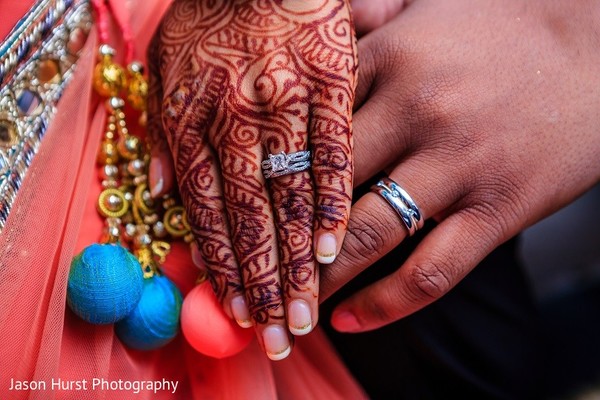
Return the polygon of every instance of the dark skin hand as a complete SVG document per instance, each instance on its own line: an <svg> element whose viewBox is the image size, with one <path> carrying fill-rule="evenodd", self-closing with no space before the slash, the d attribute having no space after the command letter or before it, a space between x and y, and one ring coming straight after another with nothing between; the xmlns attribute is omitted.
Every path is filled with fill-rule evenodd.
<svg viewBox="0 0 600 400"><path fill-rule="evenodd" d="M393 20L360 40L361 73L354 115L356 186L383 170L412 196L425 216L440 222L396 272L350 297L337 307L331 321L339 331L360 332L375 329L407 316L443 296L496 247L529 226L566 205L600 181L600 14L600 2L589 0L575 3L553 0L476 1L462 0L447 2L416 0ZM343 250L334 263L321 271L321 299L325 298L401 243L408 233L391 207L378 194L368 193L353 206Z"/></svg>

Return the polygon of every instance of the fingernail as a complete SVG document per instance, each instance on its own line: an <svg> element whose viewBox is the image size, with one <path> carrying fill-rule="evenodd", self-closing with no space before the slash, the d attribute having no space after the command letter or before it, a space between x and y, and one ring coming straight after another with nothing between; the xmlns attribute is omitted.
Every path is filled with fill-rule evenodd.
<svg viewBox="0 0 600 400"><path fill-rule="evenodd" d="M288 307L288 324L290 332L294 335L299 336L305 335L311 332L312 328L311 309L307 302L303 300L293 300Z"/></svg>
<svg viewBox="0 0 600 400"><path fill-rule="evenodd" d="M336 257L337 245L336 236L330 233L324 233L319 239L317 247L317 251L316 258L319 263L324 264L332 264Z"/></svg>
<svg viewBox="0 0 600 400"><path fill-rule="evenodd" d="M249 328L253 326L249 311L245 300L243 296L237 296L232 299L231 304L231 308L233 316L236 321L240 327L245 328Z"/></svg>
<svg viewBox="0 0 600 400"><path fill-rule="evenodd" d="M276 325L270 325L264 329L263 334L264 345L267 355L271 360L276 361L282 360L290 354L291 348L286 330L282 326Z"/></svg>
<svg viewBox="0 0 600 400"><path fill-rule="evenodd" d="M164 181L162 177L158 179L158 180L151 191L151 196L154 198L156 198L161 192L163 188Z"/></svg>
<svg viewBox="0 0 600 400"><path fill-rule="evenodd" d="M332 316L331 321L332 326L337 330L341 332L353 332L360 331L361 327L355 315L348 311L343 311L339 312L335 311Z"/></svg>
<svg viewBox="0 0 600 400"><path fill-rule="evenodd" d="M152 157L151 159L149 171L149 180L151 191L151 196L154 198L158 196L161 192L163 188L164 182L162 175L162 168L161 161L159 157Z"/></svg>
<svg viewBox="0 0 600 400"><path fill-rule="evenodd" d="M200 269L202 270L206 270L204 262L202 258L202 256L197 244L192 242L191 247L191 254L193 263Z"/></svg>

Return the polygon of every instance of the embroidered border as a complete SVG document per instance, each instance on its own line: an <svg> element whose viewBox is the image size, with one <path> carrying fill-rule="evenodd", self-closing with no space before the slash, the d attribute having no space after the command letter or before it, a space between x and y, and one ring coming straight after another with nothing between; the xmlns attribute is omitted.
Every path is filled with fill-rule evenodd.
<svg viewBox="0 0 600 400"><path fill-rule="evenodd" d="M15 27L8 37L0 46L0 232L4 227L14 200L47 128L55 115L58 102L74 71L79 53L92 26L91 8L88 0L40 0Z"/></svg>

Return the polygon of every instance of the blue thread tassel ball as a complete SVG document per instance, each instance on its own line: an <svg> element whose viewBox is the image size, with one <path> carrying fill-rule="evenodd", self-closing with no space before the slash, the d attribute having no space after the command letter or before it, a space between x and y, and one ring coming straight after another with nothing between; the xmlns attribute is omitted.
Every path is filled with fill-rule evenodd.
<svg viewBox="0 0 600 400"><path fill-rule="evenodd" d="M73 259L69 275L67 294L67 302L72 311L84 320L93 324L110 324L125 318L136 306L141 299L144 282L142 268L136 257L120 245L106 244L94 244L84 249L80 254Z"/></svg>
<svg viewBox="0 0 600 400"><path fill-rule="evenodd" d="M167 277L157 275L145 280L142 298L133 312L115 325L116 334L123 343L132 348L140 350L151 350L159 348L171 341L178 334L182 300L182 296L179 290Z"/></svg>

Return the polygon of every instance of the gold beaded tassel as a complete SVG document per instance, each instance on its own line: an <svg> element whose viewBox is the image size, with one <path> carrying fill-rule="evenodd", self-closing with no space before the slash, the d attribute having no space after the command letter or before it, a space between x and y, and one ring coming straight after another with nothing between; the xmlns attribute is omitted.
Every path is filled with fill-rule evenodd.
<svg viewBox="0 0 600 400"><path fill-rule="evenodd" d="M95 67L93 81L95 89L102 95L109 98L106 102L108 115L106 128L97 158L100 167L99 174L103 189L96 203L98 211L105 219L106 225L102 235L101 244L91 244L72 260L69 276L67 294L67 303L74 313L83 319L94 324L104 324L119 323L129 318L138 308L143 299L146 283L140 263L134 256L121 245L122 229L123 222L131 218L131 203L133 196L128 184L128 176L124 175L119 167L122 159L130 154L118 148L133 148L128 142L120 143L129 137L123 111L125 103L118 95L126 86L126 76L124 70L113 61L114 51L108 46L104 45L99 48L100 61Z"/></svg>
<svg viewBox="0 0 600 400"><path fill-rule="evenodd" d="M126 186L119 186L119 170L118 166L121 156L115 141L118 132L122 134L126 130L124 116L122 109L124 103L122 99L116 97L112 97L105 103L110 114L107 121L107 127L98 156L98 161L101 166L99 173L103 189L98 199L97 208L99 212L106 220L106 225L101 242L104 243L117 243L120 241L122 220L128 214L132 198L131 193L126 190Z"/></svg>
<svg viewBox="0 0 600 400"><path fill-rule="evenodd" d="M169 341L178 333L182 298L180 292L170 280L161 274L160 267L172 247L166 240L167 236L174 238L191 236L182 208L178 209L174 200L166 195L162 202L152 199L148 186L149 149L146 143L129 133L125 118L125 101L118 95L125 91L127 102L136 110L141 112L140 125L144 126L148 85L143 75L143 69L141 63L132 63L126 71L114 62L114 50L103 44L99 50L101 59L94 72L94 86L100 95L107 97L106 105L108 113L107 125L98 157L103 190L98 199L98 210L105 219L106 225L102 240L105 243L116 243L125 245L133 252L143 275L143 292L139 301L131 313L116 323L115 332L122 342L131 347L142 350L156 349Z"/></svg>
<svg viewBox="0 0 600 400"><path fill-rule="evenodd" d="M97 206L99 212L106 220L106 226L101 241L103 243L119 243L122 231L122 218L126 216L130 207L131 195L120 187L118 182L119 172L118 166L121 158L119 144L124 136L128 136L123 110L125 103L118 95L126 87L127 81L124 69L114 61L115 51L108 45L100 45L99 50L99 62L94 69L93 84L96 91L103 97L107 97L106 106L108 113L107 126L97 160L101 167L99 175L102 182L103 190L99 197Z"/></svg>

